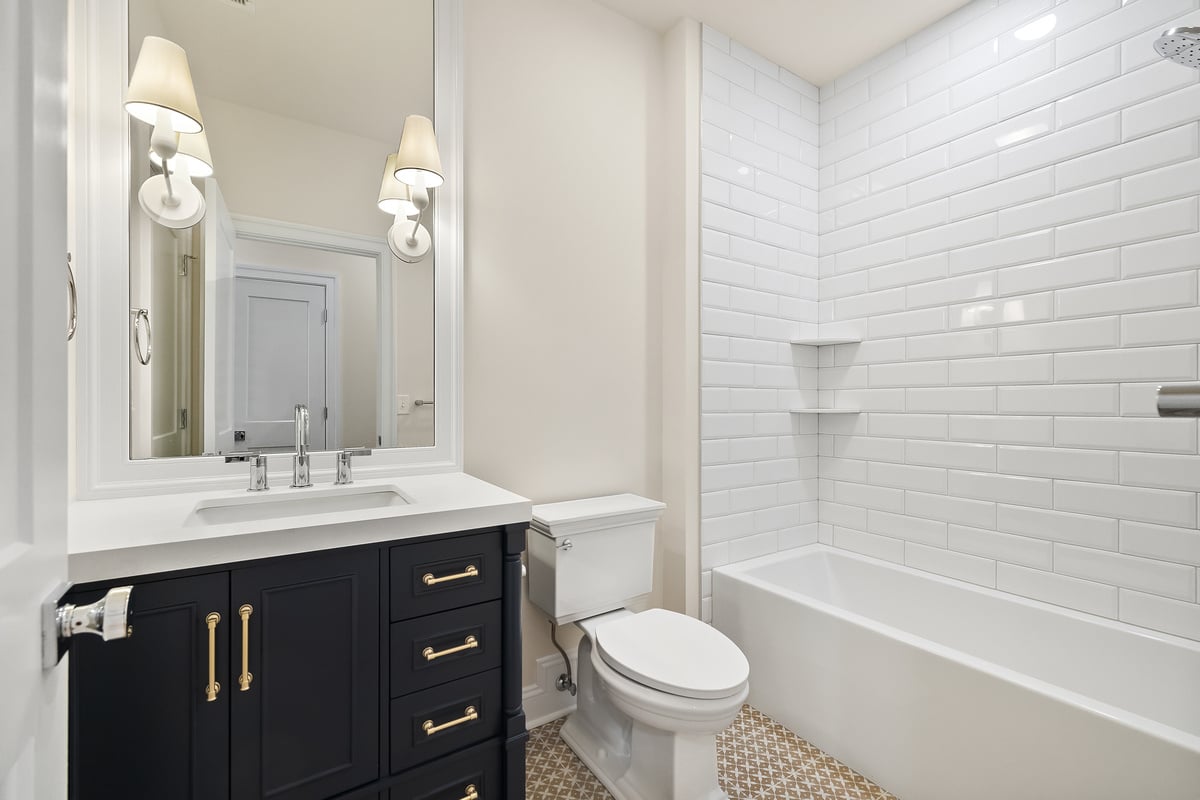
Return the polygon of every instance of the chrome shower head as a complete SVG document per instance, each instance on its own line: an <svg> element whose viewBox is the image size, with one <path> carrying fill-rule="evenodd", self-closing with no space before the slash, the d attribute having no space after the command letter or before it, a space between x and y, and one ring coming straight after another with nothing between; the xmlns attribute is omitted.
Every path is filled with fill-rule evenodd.
<svg viewBox="0 0 1200 800"><path fill-rule="evenodd" d="M1178 27L1167 30L1154 42L1154 47L1160 56L1183 66L1200 69L1200 27Z"/></svg>

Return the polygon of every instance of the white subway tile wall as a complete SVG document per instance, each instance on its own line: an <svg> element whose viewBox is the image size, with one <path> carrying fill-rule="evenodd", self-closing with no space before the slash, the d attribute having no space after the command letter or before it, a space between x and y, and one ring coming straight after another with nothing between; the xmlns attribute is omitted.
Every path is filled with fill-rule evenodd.
<svg viewBox="0 0 1200 800"><path fill-rule="evenodd" d="M703 618L711 618L711 568L817 541L817 418L788 413L791 408L816 405L818 368L816 348L792 345L791 339L816 333L818 318L818 89L706 26L703 33L702 166L702 451L701 482ZM865 221L905 205L901 187L896 208L878 198L872 207L844 209L843 219ZM869 105L872 115L901 110L905 104L902 85L888 107ZM867 138L866 119L856 123ZM848 293L864 304L856 287Z"/></svg>
<svg viewBox="0 0 1200 800"><path fill-rule="evenodd" d="M1152 629L1200 640L1199 434L1196 421L1156 419L1153 392L1159 382L1198 380L1200 370L1200 73L1160 61L1150 47L1164 26L1200 24L1200 0L977 0L819 90L709 28L704 31L702 129L702 413L702 606L709 617L712 567L816 541ZM813 348L788 341L821 335L863 337L862 343ZM859 415L816 417L787 413L805 406L857 407Z"/></svg>
<svg viewBox="0 0 1200 800"><path fill-rule="evenodd" d="M1173 634L1200 639L1200 533L1197 514L1200 462L1196 421L1154 417L1156 383L1200 379L1200 73L1158 60L1150 45L1164 27L1200 23L1200 0L977 0L820 91L818 319L822 329L850 321L860 325L865 341L820 349L818 403L862 407L859 417L820 419L817 445L818 530L822 541L921 569ZM793 352L800 393L811 394L809 351ZM706 555L706 564L741 556L732 549ZM730 234L724 216L713 216L713 227ZM749 524L735 535L752 536L760 531Z"/></svg>

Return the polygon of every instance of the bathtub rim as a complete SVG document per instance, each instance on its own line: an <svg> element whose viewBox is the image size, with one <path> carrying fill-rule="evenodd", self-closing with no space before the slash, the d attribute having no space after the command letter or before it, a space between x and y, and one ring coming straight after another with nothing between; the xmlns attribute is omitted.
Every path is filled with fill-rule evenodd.
<svg viewBox="0 0 1200 800"><path fill-rule="evenodd" d="M714 568L712 573L742 582L769 593L792 600L866 630L930 652L966 667L984 672L1050 699L1066 703L1091 715L1126 725L1158 740L1200 754L1200 736L1004 666L820 600L811 595L770 582L753 574L755 567L822 554L840 557L894 570L924 580L930 580L954 589L970 591L1007 602L1013 602L1039 611L1057 614L1078 622L1099 626L1180 647L1200 654L1200 642L1082 612L991 588L917 569L901 564L820 543L815 543ZM717 602L716 581L714 577L713 592L713 617L715 625Z"/></svg>

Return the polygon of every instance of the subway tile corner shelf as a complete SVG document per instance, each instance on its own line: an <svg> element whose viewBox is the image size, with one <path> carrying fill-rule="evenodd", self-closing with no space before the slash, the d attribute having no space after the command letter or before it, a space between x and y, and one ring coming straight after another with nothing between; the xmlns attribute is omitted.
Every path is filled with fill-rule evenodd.
<svg viewBox="0 0 1200 800"><path fill-rule="evenodd" d="M861 337L815 337L813 338L797 338L790 341L794 345L813 346L817 347L844 344L859 343L862 341Z"/></svg>
<svg viewBox="0 0 1200 800"><path fill-rule="evenodd" d="M810 415L817 414L841 415L852 414L856 414L861 413L859 409L835 408L806 408L804 409L791 409L789 413Z"/></svg>

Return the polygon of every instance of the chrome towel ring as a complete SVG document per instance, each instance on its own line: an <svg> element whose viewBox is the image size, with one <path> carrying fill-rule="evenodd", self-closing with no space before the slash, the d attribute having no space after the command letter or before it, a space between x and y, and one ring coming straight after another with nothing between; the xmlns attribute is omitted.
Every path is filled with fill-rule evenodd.
<svg viewBox="0 0 1200 800"><path fill-rule="evenodd" d="M148 308L130 309L134 316L133 327L133 340L136 358L143 365L149 365L152 357L152 334ZM143 349L142 338L142 332L143 328L145 332L145 344Z"/></svg>

